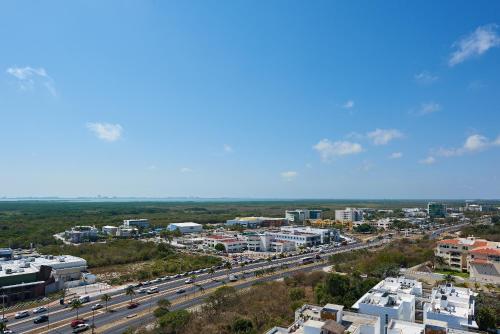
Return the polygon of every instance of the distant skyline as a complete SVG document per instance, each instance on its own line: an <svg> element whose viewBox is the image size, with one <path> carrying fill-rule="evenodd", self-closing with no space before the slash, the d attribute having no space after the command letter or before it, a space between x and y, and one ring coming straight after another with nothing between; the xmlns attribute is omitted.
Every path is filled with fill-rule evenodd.
<svg viewBox="0 0 500 334"><path fill-rule="evenodd" d="M5 45L0 56L0 197L87 197L104 196L166 198L170 197L268 199L453 199L500 199L500 3L455 1L404 3L396 0L360 4L346 1L211 1L145 1L1 2L0 7L0 36Z"/></svg>

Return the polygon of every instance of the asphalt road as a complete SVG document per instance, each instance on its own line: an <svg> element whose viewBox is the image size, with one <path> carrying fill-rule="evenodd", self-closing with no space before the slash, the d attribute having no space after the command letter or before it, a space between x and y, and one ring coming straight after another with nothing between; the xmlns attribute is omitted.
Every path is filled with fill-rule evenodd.
<svg viewBox="0 0 500 334"><path fill-rule="evenodd" d="M113 322L122 321L127 316L140 313L150 309L154 310L157 301L164 298L176 303L172 309L185 308L200 303L206 296L200 296L199 288L191 284L185 284L185 277L175 280L161 282L157 284L148 285L147 288L158 287L159 292L151 295L137 293L134 299L140 302L139 307L130 310L126 308L131 298L125 295L123 291L111 294L112 299L108 302L108 309L116 309L116 312L107 312L103 309L94 312L94 322L97 329ZM32 323L36 315L21 319L15 319L9 316L8 328L19 334L46 333L71 333L70 321L76 318L76 312L57 304L49 310L50 328L47 332L47 323L37 324ZM300 254L296 256L273 260L272 262L261 262L235 267L229 272L235 274L248 273L246 277L254 276L253 271L271 266L279 266L285 264L292 266L300 266L302 257L309 255ZM220 280L227 279L228 270L222 269L211 275L207 273L198 275L195 283L201 285L205 290L224 285ZM375 246L375 244L351 244L346 246L336 248L324 253L322 256L327 256L335 253L348 251L357 248L363 248ZM79 311L79 316L87 319L89 324L92 323L92 305L102 302L97 299L85 304ZM147 317L130 318L125 328L128 328L131 324L143 322ZM259 278L259 282L284 276L283 273L267 277ZM257 282L253 280L247 284L244 280L237 288L243 288ZM176 291L181 287L187 291L183 294L177 294ZM187 296L192 297L198 295L197 299L185 300ZM113 329L104 333L122 333ZM316 269L298 267L298 270L314 270ZM180 299L186 301L178 304ZM322 264L317 267L325 266Z"/></svg>

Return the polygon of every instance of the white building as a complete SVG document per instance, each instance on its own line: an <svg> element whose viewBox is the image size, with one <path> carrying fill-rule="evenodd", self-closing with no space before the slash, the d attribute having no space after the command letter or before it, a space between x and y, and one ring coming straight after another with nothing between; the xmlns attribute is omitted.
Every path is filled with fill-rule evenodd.
<svg viewBox="0 0 500 334"><path fill-rule="evenodd" d="M265 232L264 235L271 238L271 240L291 241L294 242L297 248L302 247L309 247L321 244L321 237L319 234L302 232L294 231L281 231L279 232Z"/></svg>
<svg viewBox="0 0 500 334"><path fill-rule="evenodd" d="M229 227L232 226L239 226L250 229L250 228L265 227L278 227L289 224L287 218L265 217L251 217L237 217L233 219L227 220L225 225Z"/></svg>
<svg viewBox="0 0 500 334"><path fill-rule="evenodd" d="M360 313L374 315L380 317L380 333L386 333L386 329L391 319L415 322L415 295L422 295L422 285L418 281L402 278L387 278L379 283L356 302L351 308L358 309Z"/></svg>
<svg viewBox="0 0 500 334"><path fill-rule="evenodd" d="M281 231L286 232L294 233L296 232L303 233L316 234L320 236L320 243L322 244L329 243L337 237L338 231L336 230L320 228L315 228L308 226L285 226L281 227Z"/></svg>
<svg viewBox="0 0 500 334"><path fill-rule="evenodd" d="M202 232L203 228L204 227L200 224L192 222L185 222L183 223L172 223L167 226L167 230L172 231L176 231L177 229L183 234L194 233L198 233Z"/></svg>
<svg viewBox="0 0 500 334"><path fill-rule="evenodd" d="M138 234L138 232L139 232L137 228L133 227L120 226L117 231L116 234L117 237L127 238L132 237Z"/></svg>
<svg viewBox="0 0 500 334"><path fill-rule="evenodd" d="M149 220L147 219L130 219L126 220L123 220L123 226L128 227L147 228L149 227Z"/></svg>
<svg viewBox="0 0 500 334"><path fill-rule="evenodd" d="M456 287L449 283L448 284L439 286L433 289L430 300L430 302L424 304L423 312L424 322L425 323L431 320L445 321L450 328L460 329L477 328L477 324L474 320L475 300L476 293L467 288Z"/></svg>
<svg viewBox="0 0 500 334"><path fill-rule="evenodd" d="M423 324L398 320L391 320L387 328L387 334L452 334L472 334L472 332L453 329L448 327L448 324L445 322L433 320L429 320L428 322Z"/></svg>
<svg viewBox="0 0 500 334"><path fill-rule="evenodd" d="M69 230L65 231L64 234L66 239L73 243L79 243L93 241L97 240L98 229L93 226L74 226Z"/></svg>
<svg viewBox="0 0 500 334"><path fill-rule="evenodd" d="M347 208L344 210L335 210L335 220L340 222L343 223L347 223L361 221L363 220L363 211L353 208Z"/></svg>
<svg viewBox="0 0 500 334"><path fill-rule="evenodd" d="M118 231L118 227L117 226L113 226L107 225L102 227L102 232L107 235L116 236L116 235Z"/></svg>

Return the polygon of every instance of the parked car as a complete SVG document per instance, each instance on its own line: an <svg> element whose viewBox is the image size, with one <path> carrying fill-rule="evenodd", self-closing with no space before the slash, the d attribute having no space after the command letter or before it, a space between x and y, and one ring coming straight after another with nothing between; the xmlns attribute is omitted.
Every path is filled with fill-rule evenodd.
<svg viewBox="0 0 500 334"><path fill-rule="evenodd" d="M20 311L15 314L15 319L19 319L27 317L29 317L30 313L27 311Z"/></svg>
<svg viewBox="0 0 500 334"><path fill-rule="evenodd" d="M71 321L70 326L73 328L77 327L77 326L85 323L85 320L83 319L75 319Z"/></svg>
<svg viewBox="0 0 500 334"><path fill-rule="evenodd" d="M153 287L149 289L148 288L147 294L149 294L158 293L159 291L157 287Z"/></svg>
<svg viewBox="0 0 500 334"><path fill-rule="evenodd" d="M100 303L93 305L91 309L93 310L97 310L102 308L105 307L101 304Z"/></svg>
<svg viewBox="0 0 500 334"><path fill-rule="evenodd" d="M137 302L133 302L129 303L127 307L128 309L132 309L137 308L140 304Z"/></svg>
<svg viewBox="0 0 500 334"><path fill-rule="evenodd" d="M47 308L42 306L43 307L38 307L32 310L34 311L31 311L35 314L37 314L42 313L47 311Z"/></svg>
<svg viewBox="0 0 500 334"><path fill-rule="evenodd" d="M49 319L48 315L44 315L40 316L34 319L34 323L37 324L47 322Z"/></svg>
<svg viewBox="0 0 500 334"><path fill-rule="evenodd" d="M80 324L75 327L72 332L75 333L80 333L85 331L89 329L91 327L88 324L84 323L82 324Z"/></svg>

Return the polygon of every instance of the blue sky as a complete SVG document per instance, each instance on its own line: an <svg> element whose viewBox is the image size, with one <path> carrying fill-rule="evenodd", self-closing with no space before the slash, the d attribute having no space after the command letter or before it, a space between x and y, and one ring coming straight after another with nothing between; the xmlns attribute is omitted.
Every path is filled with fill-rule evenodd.
<svg viewBox="0 0 500 334"><path fill-rule="evenodd" d="M489 1L360 2L344 1L203 1L7 1L0 3L0 38L3 42L0 57L0 196L182 196L280 198L500 198L500 3Z"/></svg>

